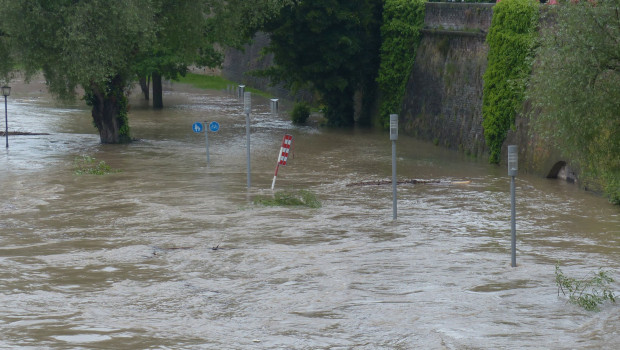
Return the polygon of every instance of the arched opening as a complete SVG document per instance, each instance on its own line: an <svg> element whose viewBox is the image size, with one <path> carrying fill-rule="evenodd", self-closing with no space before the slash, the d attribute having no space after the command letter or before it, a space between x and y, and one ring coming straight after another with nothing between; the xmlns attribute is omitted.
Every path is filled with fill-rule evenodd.
<svg viewBox="0 0 620 350"><path fill-rule="evenodd" d="M549 172L546 177L548 178L557 179L560 172L562 168L566 166L566 162L564 161L560 161L554 164L554 165Z"/></svg>
<svg viewBox="0 0 620 350"><path fill-rule="evenodd" d="M574 183L577 181L577 177L573 170L568 167L566 161L559 161L555 163L549 172L546 177L552 179L561 179L566 181L570 183Z"/></svg>

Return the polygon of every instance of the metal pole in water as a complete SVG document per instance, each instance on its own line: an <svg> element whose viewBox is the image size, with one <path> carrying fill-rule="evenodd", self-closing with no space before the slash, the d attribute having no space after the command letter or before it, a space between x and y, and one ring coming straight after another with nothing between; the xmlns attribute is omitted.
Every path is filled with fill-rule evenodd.
<svg viewBox="0 0 620 350"><path fill-rule="evenodd" d="M511 266L516 267L516 214L515 191L515 176L511 176Z"/></svg>
<svg viewBox="0 0 620 350"><path fill-rule="evenodd" d="M393 203L393 220L397 220L397 186L396 163L396 142L394 139L392 142L392 181Z"/></svg>
<svg viewBox="0 0 620 350"><path fill-rule="evenodd" d="M208 128L207 121L204 121L205 140L206 144L206 150L207 162L207 166L209 163L209 149L208 132Z"/></svg>
<svg viewBox="0 0 620 350"><path fill-rule="evenodd" d="M518 166L518 149L516 145L508 145L508 174L511 178L511 183L510 187L511 195L511 266L516 268L516 217L515 184L515 178L517 174Z"/></svg>
<svg viewBox="0 0 620 350"><path fill-rule="evenodd" d="M5 134L6 146L7 150L9 148L8 137L8 121L7 102L7 97L6 95L4 96L5 102Z"/></svg>
<svg viewBox="0 0 620 350"><path fill-rule="evenodd" d="M392 142L392 180L393 202L393 220L397 220L397 186L396 163L396 141L398 137L398 114L390 114L390 139Z"/></svg>
<svg viewBox="0 0 620 350"><path fill-rule="evenodd" d="M7 97L10 95L11 87L5 85L1 87L2 95L3 95L5 100L5 134L6 146L7 150L9 148L8 137L8 122L7 101Z"/></svg>
<svg viewBox="0 0 620 350"><path fill-rule="evenodd" d="M247 159L247 188L249 189L251 186L251 166L250 153L251 155L250 148L250 123L251 101L251 92L244 92L244 107L246 115L246 137Z"/></svg>

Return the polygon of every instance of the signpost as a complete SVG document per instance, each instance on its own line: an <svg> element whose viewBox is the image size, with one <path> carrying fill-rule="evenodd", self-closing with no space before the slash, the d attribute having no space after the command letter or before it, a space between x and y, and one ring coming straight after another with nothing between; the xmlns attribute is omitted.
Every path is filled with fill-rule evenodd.
<svg viewBox="0 0 620 350"><path fill-rule="evenodd" d="M203 131L203 127L202 123L198 122L195 122L192 126L192 130L196 133L201 133Z"/></svg>
<svg viewBox="0 0 620 350"><path fill-rule="evenodd" d="M390 139L392 142L392 179L393 201L393 220L397 220L397 187L396 164L396 141L398 138L398 114L390 114Z"/></svg>
<svg viewBox="0 0 620 350"><path fill-rule="evenodd" d="M247 164L247 188L249 189L251 185L251 174L250 151L250 123L251 101L251 92L244 92L244 110L246 114L246 132Z"/></svg>
<svg viewBox="0 0 620 350"><path fill-rule="evenodd" d="M280 164L281 165L286 166L288 158L293 141L293 135L285 134L282 141L281 147L279 153L276 167L274 177L272 183L271 189L273 190L275 185L276 180Z"/></svg>
<svg viewBox="0 0 620 350"><path fill-rule="evenodd" d="M511 194L511 266L516 268L516 218L515 183L515 178L517 174L518 166L518 149L516 145L508 145L508 174L511 178L510 190Z"/></svg>
<svg viewBox="0 0 620 350"><path fill-rule="evenodd" d="M240 101L244 96L245 85L238 85L238 94L237 96Z"/></svg>
<svg viewBox="0 0 620 350"><path fill-rule="evenodd" d="M219 123L213 121L209 125L207 121L204 121L204 124L199 122L195 122L192 126L192 130L196 133L201 133L204 129L205 135L206 150L207 160L207 164L209 164L210 157L209 154L209 150L208 131L217 132L219 129Z"/></svg>
<svg viewBox="0 0 620 350"><path fill-rule="evenodd" d="M275 116L278 115L278 108L279 110L278 103L278 99L270 99L270 104L271 114Z"/></svg>

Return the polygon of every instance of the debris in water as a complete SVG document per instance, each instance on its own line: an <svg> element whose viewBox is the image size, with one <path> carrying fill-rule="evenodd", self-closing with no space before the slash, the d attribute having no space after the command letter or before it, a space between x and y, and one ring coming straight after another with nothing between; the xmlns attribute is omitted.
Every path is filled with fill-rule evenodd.
<svg viewBox="0 0 620 350"><path fill-rule="evenodd" d="M430 180L408 179L406 180L397 181L397 184L446 184L451 185L470 184L472 181L452 181ZM347 184L346 187L355 186L369 186L388 185L392 184L392 180L378 180L376 181L365 181Z"/></svg>

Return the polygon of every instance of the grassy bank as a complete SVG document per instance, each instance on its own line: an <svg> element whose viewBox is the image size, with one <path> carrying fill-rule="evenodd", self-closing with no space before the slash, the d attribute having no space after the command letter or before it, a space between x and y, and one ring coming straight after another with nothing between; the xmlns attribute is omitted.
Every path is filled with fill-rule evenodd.
<svg viewBox="0 0 620 350"><path fill-rule="evenodd" d="M240 84L226 79L220 76L212 75L207 75L191 73L187 73L184 77L180 77L176 80L177 82L191 85L196 88L204 89L217 90L224 90L230 85L237 87ZM256 94L268 98L272 96L269 93L256 89L250 87L246 87L245 91L249 91L253 94Z"/></svg>

